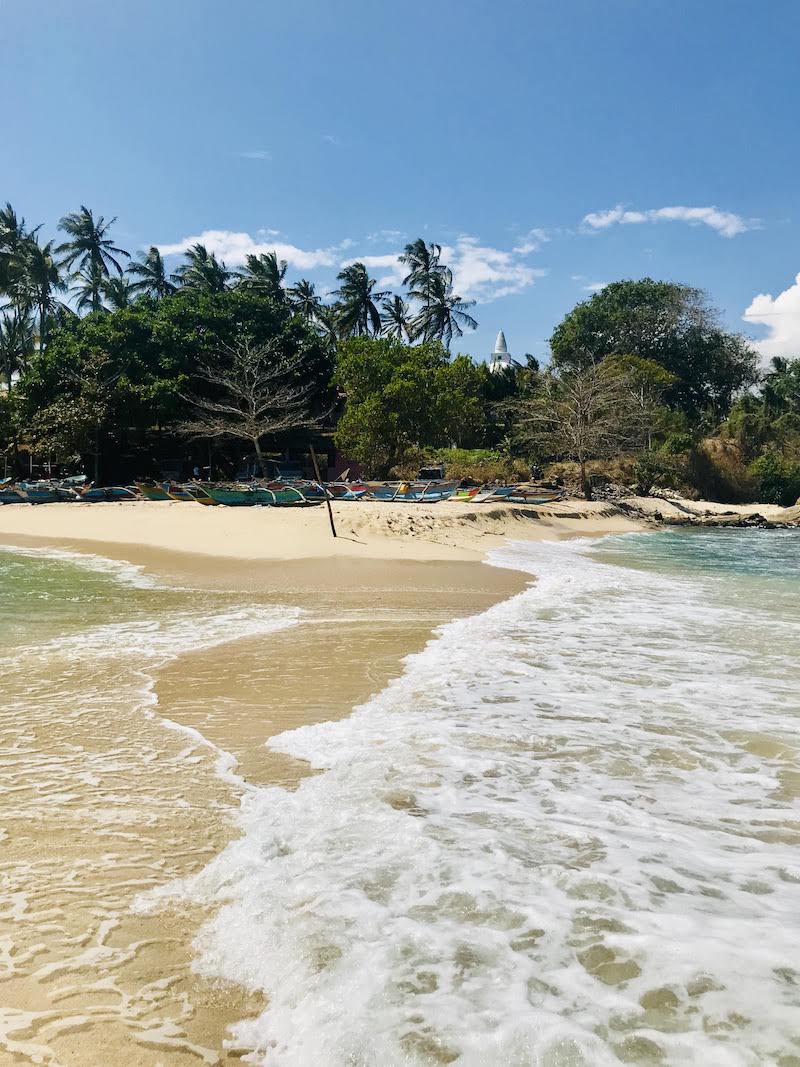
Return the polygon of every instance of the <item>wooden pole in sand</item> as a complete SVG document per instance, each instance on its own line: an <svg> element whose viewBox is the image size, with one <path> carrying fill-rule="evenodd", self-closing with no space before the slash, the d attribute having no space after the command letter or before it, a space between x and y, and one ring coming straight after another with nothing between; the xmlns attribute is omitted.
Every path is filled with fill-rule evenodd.
<svg viewBox="0 0 800 1067"><path fill-rule="evenodd" d="M330 500L330 495L322 483L317 457L313 445L309 444L310 453L317 482L325 495L325 499L332 535L335 539L337 536L335 525Z"/></svg>

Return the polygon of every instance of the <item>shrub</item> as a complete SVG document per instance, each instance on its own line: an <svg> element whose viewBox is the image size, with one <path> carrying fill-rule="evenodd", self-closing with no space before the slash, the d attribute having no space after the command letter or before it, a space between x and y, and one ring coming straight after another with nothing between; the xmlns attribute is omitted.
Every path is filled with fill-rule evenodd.
<svg viewBox="0 0 800 1067"><path fill-rule="evenodd" d="M787 507L793 505L800 495L800 462L784 457L773 451L768 451L749 465L748 472L757 483L759 500L768 503L777 504Z"/></svg>

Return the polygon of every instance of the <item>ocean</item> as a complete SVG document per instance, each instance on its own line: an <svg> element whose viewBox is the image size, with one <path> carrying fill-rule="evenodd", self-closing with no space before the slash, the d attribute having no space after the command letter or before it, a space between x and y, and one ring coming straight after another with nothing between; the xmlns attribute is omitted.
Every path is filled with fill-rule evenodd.
<svg viewBox="0 0 800 1067"><path fill-rule="evenodd" d="M132 837L140 870L119 908L144 916L182 907L203 911L191 965L207 982L232 982L267 997L265 1009L236 1024L232 1044L264 1067L399 1067L454 1063L463 1067L598 1067L618 1065L800 1066L800 692L797 663L800 622L800 538L795 531L703 530L512 545L491 554L492 565L519 568L536 579L527 590L475 617L444 625L386 689L341 721L299 728L272 739L269 747L319 769L291 792L276 786L239 789L235 840L196 859L198 873L175 879L176 866L146 851L141 821L191 806L192 779L210 766L235 791L235 775L225 753L163 723L148 696L153 666L187 646L303 624L297 611L208 594L200 604L189 591L151 589L138 571L97 561L2 554L7 594L2 612L5 670L17 670L28 690L5 715L2 799L7 811L32 781L51 783L40 820L88 821ZM138 716L146 760L136 789L99 813L91 809L91 789L132 753L114 750L118 703L107 696L110 670L129 717ZM50 718L64 722L63 760L42 766L35 725ZM25 878L18 872L0 904L24 915ZM86 943L70 949L64 936L61 955L86 967ZM109 870L119 879L120 836L109 843ZM63 870L68 893L79 881L79 855ZM86 740L101 714L102 745ZM18 953L5 953L6 967L26 969ZM177 851L188 826L174 826L171 839ZM29 879L45 857L30 855Z"/></svg>

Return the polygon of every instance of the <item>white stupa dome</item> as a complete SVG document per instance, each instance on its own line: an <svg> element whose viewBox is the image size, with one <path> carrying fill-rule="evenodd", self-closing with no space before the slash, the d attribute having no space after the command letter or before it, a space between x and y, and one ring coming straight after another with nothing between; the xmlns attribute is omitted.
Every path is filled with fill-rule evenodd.
<svg viewBox="0 0 800 1067"><path fill-rule="evenodd" d="M489 366L490 372L496 373L513 368L514 362L509 354L506 341L502 328L498 333L495 343L494 350L491 355Z"/></svg>

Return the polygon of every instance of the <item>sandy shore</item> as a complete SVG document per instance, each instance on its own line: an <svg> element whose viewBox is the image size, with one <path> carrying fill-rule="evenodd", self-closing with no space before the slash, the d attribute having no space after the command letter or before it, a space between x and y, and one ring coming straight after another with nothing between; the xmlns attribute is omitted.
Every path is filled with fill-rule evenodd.
<svg viewBox="0 0 800 1067"><path fill-rule="evenodd" d="M384 503L367 501L333 503L338 536L332 538L325 508L246 508L206 507L188 502L136 502L91 504L11 505L0 507L0 538L12 543L45 543L109 554L136 562L141 550L188 553L228 560L300 560L337 558L359 560L481 560L488 550L510 539L543 540L565 535L592 536L638 529L637 523L603 502L567 501L548 507L476 505L447 502L430 505Z"/></svg>
<svg viewBox="0 0 800 1067"><path fill-rule="evenodd" d="M196 872L237 833L235 816L244 789L270 784L292 789L309 768L265 747L270 737L300 725L343 717L401 672L403 657L421 648L438 625L486 609L524 589L529 576L479 563L488 550L507 541L614 533L649 528L609 504L574 501L547 507L341 503L333 505L340 536L332 540L325 509L226 509L179 503L70 504L0 507L0 544L68 549L134 563L172 589L213 592L229 600L300 609L303 623L290 629L185 652L154 670L155 718L131 701L117 704L112 689L98 727L83 707L82 664L66 663L61 685L75 705L67 708L45 673L40 695L21 694L23 719L9 700L8 736L26 735L4 768L14 800L4 813L3 867L9 901L30 895L35 912L0 911L0 943L12 944L0 1011L0 1064L22 1060L82 1067L187 1067L201 1063L234 1066L240 1055L225 1046L228 1025L259 1011L260 1003L240 988L207 982L193 972L192 940L205 916L184 906L142 916L131 911L139 893ZM235 776L219 777L220 751L235 759Z"/></svg>
<svg viewBox="0 0 800 1067"><path fill-rule="evenodd" d="M265 747L270 737L296 726L343 717L401 672L403 657L421 648L437 625L481 611L523 589L528 576L464 559L397 559L225 557L219 528L201 555L149 545L144 535L151 520L164 535L171 515L208 522L203 508L145 504L126 511L114 505L89 512L28 508L14 522L34 535L0 536L0 543L52 545L136 563L184 596L213 594L223 607L242 603L300 609L299 626L184 653L153 670L154 718L139 704L124 665L136 663L134 650L110 673L90 650L44 671L6 671L0 731L6 746L2 776L0 943L8 948L0 1010L0 1063L39 1062L78 1067L196 1067L197 1063L234 1067L242 1053L225 1045L229 1025L260 1011L261 1002L237 986L207 981L194 973L192 940L207 915L198 908L174 905L149 915L134 912L139 894L197 872L237 834L236 814L244 789L269 784L292 788L309 768ZM237 552L257 551L264 533L253 523ZM120 540L84 539L87 521ZM317 511L291 513L286 519L326 519ZM221 776L220 752L236 762ZM258 512L258 520L283 518L281 513ZM100 687L87 707L88 682ZM60 536L48 529L58 519Z"/></svg>

